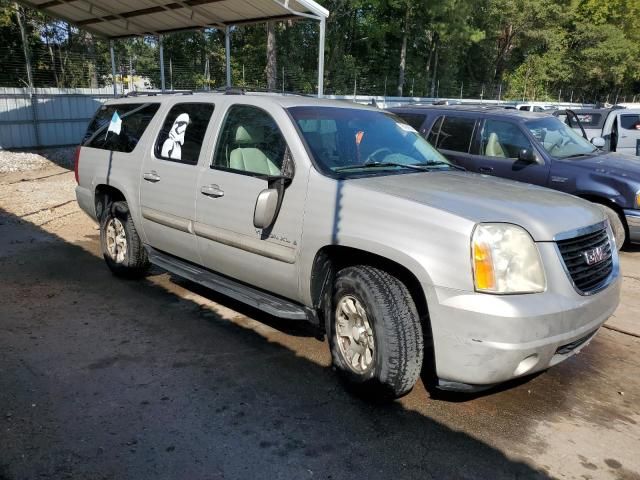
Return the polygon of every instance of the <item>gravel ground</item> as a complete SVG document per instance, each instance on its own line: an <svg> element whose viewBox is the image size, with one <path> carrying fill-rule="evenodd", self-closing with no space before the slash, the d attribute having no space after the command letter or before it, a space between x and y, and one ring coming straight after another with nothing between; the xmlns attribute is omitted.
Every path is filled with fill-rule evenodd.
<svg viewBox="0 0 640 480"><path fill-rule="evenodd" d="M73 168L73 163L75 147L67 147L63 148L46 149L34 151L22 151L0 150L0 174L18 172L37 170L48 167L54 164L67 168Z"/></svg>

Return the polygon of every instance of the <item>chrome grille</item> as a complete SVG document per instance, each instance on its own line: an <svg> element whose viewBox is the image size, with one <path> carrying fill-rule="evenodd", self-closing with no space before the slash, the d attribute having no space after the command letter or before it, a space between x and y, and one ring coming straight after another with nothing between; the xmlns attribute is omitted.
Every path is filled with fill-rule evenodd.
<svg viewBox="0 0 640 480"><path fill-rule="evenodd" d="M570 239L560 240L556 242L568 273L578 291L587 294L597 290L605 284L613 269L612 246L606 228ZM585 257L585 253L597 248L602 247L605 253L604 259L589 266Z"/></svg>

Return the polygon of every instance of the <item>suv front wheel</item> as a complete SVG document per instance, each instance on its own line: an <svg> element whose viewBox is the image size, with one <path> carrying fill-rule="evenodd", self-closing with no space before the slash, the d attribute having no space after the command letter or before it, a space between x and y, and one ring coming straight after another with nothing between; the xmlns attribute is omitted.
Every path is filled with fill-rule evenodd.
<svg viewBox="0 0 640 480"><path fill-rule="evenodd" d="M100 240L103 256L108 266L114 274L124 277L135 278L143 276L147 271L150 265L144 247L133 222L127 203L123 201L116 201L108 204L100 224Z"/></svg>
<svg viewBox="0 0 640 480"><path fill-rule="evenodd" d="M616 246L619 251L624 245L626 240L626 233L625 226L622 220L616 211L607 206L598 203L598 206L608 218L614 237L616 241Z"/></svg>
<svg viewBox="0 0 640 480"><path fill-rule="evenodd" d="M397 398L409 392L419 377L423 358L423 337L419 316L413 300L406 286L399 280L385 271L369 266L354 266L342 269L337 273L331 310L329 340L333 364L344 379L360 393L385 398Z"/></svg>

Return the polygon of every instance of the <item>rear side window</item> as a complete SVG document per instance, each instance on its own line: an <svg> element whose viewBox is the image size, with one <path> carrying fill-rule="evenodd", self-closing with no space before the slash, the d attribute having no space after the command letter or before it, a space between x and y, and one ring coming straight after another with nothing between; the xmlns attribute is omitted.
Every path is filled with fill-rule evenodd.
<svg viewBox="0 0 640 480"><path fill-rule="evenodd" d="M447 150L468 153L476 121L472 118L447 116L442 123L438 136L437 141L434 145L437 149Z"/></svg>
<svg viewBox="0 0 640 480"><path fill-rule="evenodd" d="M155 148L156 158L194 165L197 164L205 134L215 106L207 103L180 103L173 106L167 115L157 138Z"/></svg>
<svg viewBox="0 0 640 480"><path fill-rule="evenodd" d="M422 114L402 113L397 113L397 115L405 121L412 127L417 131L420 132L420 128L423 124L427 115Z"/></svg>
<svg viewBox="0 0 640 480"><path fill-rule="evenodd" d="M134 150L140 139L159 108L160 103L128 104L101 106L88 128L83 141L83 146L100 149L129 153Z"/></svg>
<svg viewBox="0 0 640 480"><path fill-rule="evenodd" d="M623 129L632 130L640 130L640 115L636 114L630 115L631 114L620 115L620 124Z"/></svg>

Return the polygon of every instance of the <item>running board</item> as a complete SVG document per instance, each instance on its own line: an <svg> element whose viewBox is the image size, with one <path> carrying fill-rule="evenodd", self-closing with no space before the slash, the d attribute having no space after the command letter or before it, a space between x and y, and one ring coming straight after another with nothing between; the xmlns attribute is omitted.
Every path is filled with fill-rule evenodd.
<svg viewBox="0 0 640 480"><path fill-rule="evenodd" d="M261 290L249 286L157 250L145 244L150 262L170 272L211 289L233 299L251 306L276 317L292 320L305 320L315 324L319 323L317 316L314 311L306 307Z"/></svg>

